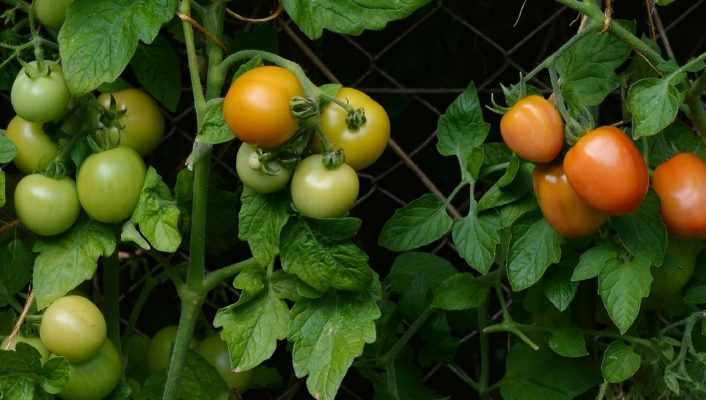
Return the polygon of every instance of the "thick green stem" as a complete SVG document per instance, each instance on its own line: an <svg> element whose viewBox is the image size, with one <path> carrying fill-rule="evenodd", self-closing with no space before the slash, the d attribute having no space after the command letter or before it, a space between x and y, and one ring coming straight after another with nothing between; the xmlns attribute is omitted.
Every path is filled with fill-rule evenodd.
<svg viewBox="0 0 706 400"><path fill-rule="evenodd" d="M488 302L487 300L478 308L478 324L480 345L481 369L478 383L481 400L489 399L489 394L487 391L489 383L490 364L488 335L483 330L488 324Z"/></svg>
<svg viewBox="0 0 706 400"><path fill-rule="evenodd" d="M205 292L209 292L226 279L236 275L249 266L253 266L258 265L257 261L253 258L249 258L249 259L224 267L209 273L205 279L203 287Z"/></svg>
<svg viewBox="0 0 706 400"><path fill-rule="evenodd" d="M379 365L385 365L394 361L400 352L409 341L422 327L433 314L434 310L429 306L410 326L405 332L396 343L395 342L388 352L379 359Z"/></svg>
<svg viewBox="0 0 706 400"><path fill-rule="evenodd" d="M121 340L120 327L120 309L119 305L120 285L119 275L120 268L117 249L116 252L105 260L103 264L103 281L104 303L104 312L106 319L108 337L120 352L121 347L120 338Z"/></svg>
<svg viewBox="0 0 706 400"><path fill-rule="evenodd" d="M198 59L196 53L193 26L187 21L182 21L182 25L184 36L192 89L197 117L198 126L200 127L200 114L205 108L206 103L199 74ZM180 12L185 15L189 16L191 7L190 0L182 0L180 6Z"/></svg>

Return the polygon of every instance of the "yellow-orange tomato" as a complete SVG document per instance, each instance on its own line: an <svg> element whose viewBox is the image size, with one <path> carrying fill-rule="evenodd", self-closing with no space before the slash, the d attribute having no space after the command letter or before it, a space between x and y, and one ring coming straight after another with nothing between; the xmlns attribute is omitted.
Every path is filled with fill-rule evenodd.
<svg viewBox="0 0 706 400"><path fill-rule="evenodd" d="M561 165L539 166L533 172L534 189L540 207L545 218L557 232L566 237L573 238L585 236L596 232L608 217L599 211L594 209L578 196L569 183Z"/></svg>
<svg viewBox="0 0 706 400"><path fill-rule="evenodd" d="M630 138L620 129L610 126L604 126L596 129L584 135L567 153L563 161L564 170L572 187L592 207L611 215L618 215L628 213L638 208L648 189L649 180L647 168L639 152Z"/></svg>
<svg viewBox="0 0 706 400"><path fill-rule="evenodd" d="M502 117L500 127L502 137L506 145L523 159L538 163L546 163L555 159L560 152L564 141L564 126L560 115L552 103L540 96L531 95L521 99L510 108Z"/></svg>
<svg viewBox="0 0 706 400"><path fill-rule="evenodd" d="M298 123L290 111L290 101L294 96L304 96L302 87L294 74L284 68L275 66L263 66L252 69L236 79L232 84L224 100L224 118L235 136L244 142L266 149L274 148L288 141L294 134L298 127Z"/></svg>
<svg viewBox="0 0 706 400"><path fill-rule="evenodd" d="M664 221L673 233L681 237L696 237L700 238L706 236L706 163L695 155L688 153L680 153L657 167L653 177L653 187L661 202L661 211Z"/></svg>

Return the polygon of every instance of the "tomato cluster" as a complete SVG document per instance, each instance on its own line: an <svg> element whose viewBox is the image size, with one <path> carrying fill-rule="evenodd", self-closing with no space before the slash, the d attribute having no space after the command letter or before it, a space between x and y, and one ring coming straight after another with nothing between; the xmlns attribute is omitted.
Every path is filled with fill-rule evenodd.
<svg viewBox="0 0 706 400"><path fill-rule="evenodd" d="M287 69L275 66L262 66L251 69L234 80L224 99L224 118L234 135L243 142L237 153L236 170L242 183L256 192L266 194L280 191L289 184L294 207L303 215L314 218L331 218L343 216L353 207L359 192L359 181L356 172L373 164L384 152L390 137L390 120L384 108L364 93L352 88L341 88L334 98L315 98L313 104L325 103L324 107L299 118L291 111L293 102L304 97L305 93L297 77ZM275 155L286 152L288 144L295 142L308 132L316 133L303 153L296 154L296 161L303 155L301 162L279 160ZM332 161L337 154L342 154L346 162Z"/></svg>

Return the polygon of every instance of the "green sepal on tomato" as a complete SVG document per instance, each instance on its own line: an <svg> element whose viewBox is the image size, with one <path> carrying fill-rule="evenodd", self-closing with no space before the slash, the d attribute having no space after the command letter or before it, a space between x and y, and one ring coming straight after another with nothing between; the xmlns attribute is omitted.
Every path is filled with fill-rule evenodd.
<svg viewBox="0 0 706 400"><path fill-rule="evenodd" d="M56 179L39 174L33 174L24 177L18 184L15 190L14 197L16 213L22 225L34 233L43 236L52 236L65 232L75 223L79 216L81 209L77 192L76 184L72 179L67 177Z"/></svg>
<svg viewBox="0 0 706 400"><path fill-rule="evenodd" d="M19 116L15 116L7 126L6 135L16 146L17 152L14 163L19 170L25 174L29 174L43 170L56 156L58 152L58 148L56 144L45 132L41 123L28 121Z"/></svg>
<svg viewBox="0 0 706 400"><path fill-rule="evenodd" d="M231 367L230 358L227 345L218 335L213 335L200 342L196 348L196 352L200 354L205 359L216 369L228 386L229 388L238 390L241 393L247 390L250 386L253 370L235 372Z"/></svg>
<svg viewBox="0 0 706 400"><path fill-rule="evenodd" d="M291 184L291 196L295 207L302 215L313 218L334 218L344 216L353 206L359 194L359 182L358 177L354 169L345 163L335 167L329 168L324 165L323 155L312 155L301 161L295 169Z"/></svg>
<svg viewBox="0 0 706 400"><path fill-rule="evenodd" d="M265 194L272 193L282 190L289 182L293 172L277 161L272 161L266 166L259 160L256 147L247 143L243 143L239 148L236 158L236 170L239 178L244 185L259 193ZM266 172L264 167L269 168Z"/></svg>
<svg viewBox="0 0 706 400"><path fill-rule="evenodd" d="M24 66L17 76L11 88L11 102L16 114L29 121L36 122L47 122L57 120L67 112L71 97L60 65L45 60L43 71L35 60Z"/></svg>

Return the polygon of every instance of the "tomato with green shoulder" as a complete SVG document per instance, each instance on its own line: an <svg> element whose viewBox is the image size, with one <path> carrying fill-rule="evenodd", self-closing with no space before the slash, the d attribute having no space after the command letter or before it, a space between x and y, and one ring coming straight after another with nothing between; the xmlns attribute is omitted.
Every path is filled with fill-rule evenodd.
<svg viewBox="0 0 706 400"><path fill-rule="evenodd" d="M32 61L24 66L17 76L12 86L10 95L12 105L16 114L29 121L42 123L57 120L67 112L71 97L60 66L47 60L41 69L36 61Z"/></svg>
<svg viewBox="0 0 706 400"><path fill-rule="evenodd" d="M359 181L355 170L345 163L333 168L329 168L324 165L322 156L317 154L308 157L299 163L295 170L291 184L291 192L292 200L296 208L302 215L313 218L334 218L344 216L353 206L358 197L359 189Z"/></svg>
<svg viewBox="0 0 706 400"><path fill-rule="evenodd" d="M16 156L13 162L22 173L29 174L43 170L56 156L58 152L58 148L56 144L45 132L41 123L33 122L28 121L19 116L15 116L7 126L6 137L12 141L16 148Z"/></svg>

